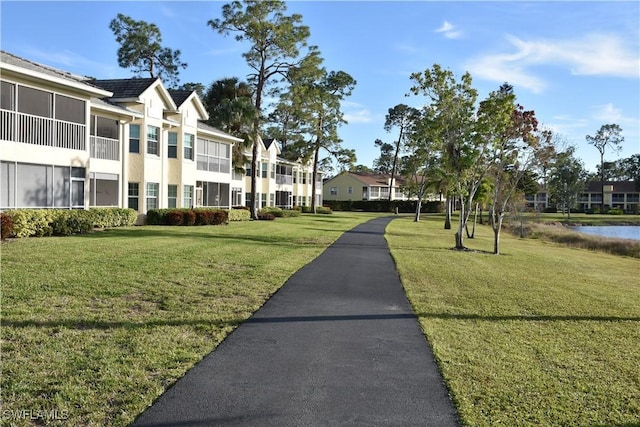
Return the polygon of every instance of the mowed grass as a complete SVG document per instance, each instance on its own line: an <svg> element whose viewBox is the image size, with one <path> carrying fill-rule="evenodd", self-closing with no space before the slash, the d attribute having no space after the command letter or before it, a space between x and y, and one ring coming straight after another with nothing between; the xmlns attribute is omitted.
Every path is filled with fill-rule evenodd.
<svg viewBox="0 0 640 427"><path fill-rule="evenodd" d="M407 217L392 222L387 229L387 238L404 286L428 340L431 344L464 425L473 426L640 426L640 262L636 259L571 248L538 240L519 239L503 232L500 256L492 255L492 230L486 226L478 228L475 239L466 239L466 245L478 252L459 252L449 249L454 246L453 231L444 229L442 217L424 216L421 222L415 223Z"/></svg>
<svg viewBox="0 0 640 427"><path fill-rule="evenodd" d="M222 341L230 332L263 304L293 273L316 257L345 231L377 215L337 213L333 215L310 216L202 227L138 227L114 229L83 236L20 239L1 244L2 318L2 420L11 425L126 426L170 385Z"/></svg>

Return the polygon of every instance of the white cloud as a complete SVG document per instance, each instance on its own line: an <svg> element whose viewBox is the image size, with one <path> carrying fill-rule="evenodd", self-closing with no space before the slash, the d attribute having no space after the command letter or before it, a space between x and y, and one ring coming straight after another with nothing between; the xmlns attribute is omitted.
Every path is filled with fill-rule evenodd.
<svg viewBox="0 0 640 427"><path fill-rule="evenodd" d="M579 38L567 40L540 40L526 41L508 34L507 39L516 50L511 53L494 53L474 58L468 63L468 68L472 74L489 80L501 82L507 81L515 85L524 87L535 93L542 92L547 85L543 79L535 75L530 67L541 65L557 65L566 67L572 75L589 75L634 78L640 77L640 58L637 52L625 44L621 38L611 35L591 34Z"/></svg>
<svg viewBox="0 0 640 427"><path fill-rule="evenodd" d="M458 28L453 25L445 20L442 25L442 26L435 30L434 31L434 32L439 33L443 33L446 38L455 39L456 39L462 36L462 31L457 29Z"/></svg>
<svg viewBox="0 0 640 427"><path fill-rule="evenodd" d="M370 110L361 104L354 102L346 101L342 103L344 114L343 118L350 124L361 123L369 123L373 121L373 116Z"/></svg>
<svg viewBox="0 0 640 427"><path fill-rule="evenodd" d="M602 122L610 123L623 124L629 123L630 124L637 123L637 119L635 120L631 117L625 117L623 114L621 109L615 107L612 103L609 103L604 105L600 105L592 107L593 113L593 117L598 120Z"/></svg>
<svg viewBox="0 0 640 427"><path fill-rule="evenodd" d="M32 47L25 48L26 56L44 65L56 68L60 68L65 71L81 70L82 75L91 75L103 77L104 76L113 76L116 72L116 67L110 63L104 63L92 60L69 50L53 51L47 51Z"/></svg>

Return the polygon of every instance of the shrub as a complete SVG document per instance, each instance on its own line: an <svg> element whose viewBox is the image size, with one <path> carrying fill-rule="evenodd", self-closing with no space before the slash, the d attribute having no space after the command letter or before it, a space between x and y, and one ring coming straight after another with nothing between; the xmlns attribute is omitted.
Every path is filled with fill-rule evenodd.
<svg viewBox="0 0 640 427"><path fill-rule="evenodd" d="M84 210L55 210L53 215L53 219L51 225L53 235L60 236L67 236L77 234L83 234L87 233L93 229L93 216L91 212Z"/></svg>
<svg viewBox="0 0 640 427"><path fill-rule="evenodd" d="M111 227L128 226L134 225L137 219L137 213L135 210L126 208L90 208L89 211L92 215L94 227L103 228Z"/></svg>
<svg viewBox="0 0 640 427"><path fill-rule="evenodd" d="M553 206L548 206L550 207L545 208L544 212L547 213L557 213L557 207Z"/></svg>
<svg viewBox="0 0 640 427"><path fill-rule="evenodd" d="M17 237L29 237L33 236L37 237L50 236L53 234L53 230L50 224L53 220L54 215L53 210L37 209L19 209L8 211L6 213L11 216L13 223L14 235Z"/></svg>
<svg viewBox="0 0 640 427"><path fill-rule="evenodd" d="M3 240L13 236L14 232L13 227L13 221L10 215L4 213L0 213L0 239Z"/></svg>
<svg viewBox="0 0 640 427"><path fill-rule="evenodd" d="M267 213L261 214L259 212L257 216L258 220L275 220L276 217L271 213Z"/></svg>
<svg viewBox="0 0 640 427"><path fill-rule="evenodd" d="M193 213L195 213L195 221L194 225L203 226L201 225L206 225L210 224L210 221L209 216L206 211L201 210L197 210Z"/></svg>
<svg viewBox="0 0 640 427"><path fill-rule="evenodd" d="M182 225L184 220L184 216L182 211L177 210L173 210L173 211L167 213L165 217L166 223L166 225L176 226L178 225Z"/></svg>
<svg viewBox="0 0 640 427"><path fill-rule="evenodd" d="M608 210L607 214L612 215L623 215L624 213L624 211L622 209L618 208L612 208Z"/></svg>
<svg viewBox="0 0 640 427"><path fill-rule="evenodd" d="M251 214L249 210L247 209L240 209L234 208L229 211L228 212L228 221L247 221L251 219Z"/></svg>
<svg viewBox="0 0 640 427"><path fill-rule="evenodd" d="M187 210L182 212L183 214L183 218L182 225L188 226L192 226L195 224L196 220L196 213L192 210Z"/></svg>
<svg viewBox="0 0 640 427"><path fill-rule="evenodd" d="M227 210L218 209L213 211L212 210L213 217L210 223L213 225L217 225L226 224L228 221L229 216Z"/></svg>
<svg viewBox="0 0 640 427"><path fill-rule="evenodd" d="M331 209L331 208L324 206L320 207L317 207L316 209L316 213L319 214L331 214L333 213Z"/></svg>
<svg viewBox="0 0 640 427"><path fill-rule="evenodd" d="M165 217L167 209L153 209L148 211L147 210L146 219L146 225L163 225L166 221Z"/></svg>

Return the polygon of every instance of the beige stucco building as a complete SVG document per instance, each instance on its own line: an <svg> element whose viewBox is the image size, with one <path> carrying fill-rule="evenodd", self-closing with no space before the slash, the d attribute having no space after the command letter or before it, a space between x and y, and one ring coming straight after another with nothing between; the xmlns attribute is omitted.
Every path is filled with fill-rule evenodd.
<svg viewBox="0 0 640 427"><path fill-rule="evenodd" d="M389 185L391 181L391 175L385 174L345 172L343 172L323 183L323 198L326 200L338 200L342 201L361 200L389 200ZM400 177L395 177L393 185L391 188L391 200L407 200L407 196L402 191L401 187L405 181Z"/></svg>
<svg viewBox="0 0 640 427"><path fill-rule="evenodd" d="M75 75L0 51L1 82L0 127L0 209L35 208L130 207L139 212L141 222L148 209L204 206L225 208L250 203L250 171L245 175L233 173L232 146L243 141L203 123L209 116L196 92L167 90L160 79L135 78L131 79L97 80ZM310 204L311 184L298 185L292 173L309 174L309 166L279 159L279 148L274 140L265 145L261 140L258 189L260 205L290 207L299 204Z"/></svg>

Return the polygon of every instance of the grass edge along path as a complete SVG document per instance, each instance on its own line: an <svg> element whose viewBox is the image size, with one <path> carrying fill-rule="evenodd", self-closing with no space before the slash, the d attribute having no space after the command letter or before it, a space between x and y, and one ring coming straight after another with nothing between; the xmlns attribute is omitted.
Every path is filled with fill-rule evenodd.
<svg viewBox="0 0 640 427"><path fill-rule="evenodd" d="M336 213L332 215L304 216L270 221L237 222L224 226L178 227L149 226L114 229L82 236L19 239L0 245L2 297L2 377L1 400L2 422L14 426L42 425L87 426L126 426L167 388L220 343L235 327L250 316L299 269L318 255L344 232L379 214Z"/></svg>
<svg viewBox="0 0 640 427"><path fill-rule="evenodd" d="M640 421L640 295L639 264L637 259L569 248L538 240L518 239L503 233L503 256L491 255L492 233L489 227L479 227L475 239L466 239L466 245L477 252L457 252L450 249L453 245L452 230L443 230L442 217L426 217L416 224L409 217L390 222L386 235L404 287L438 362L464 425L473 426L511 425L526 426L638 426Z"/></svg>

